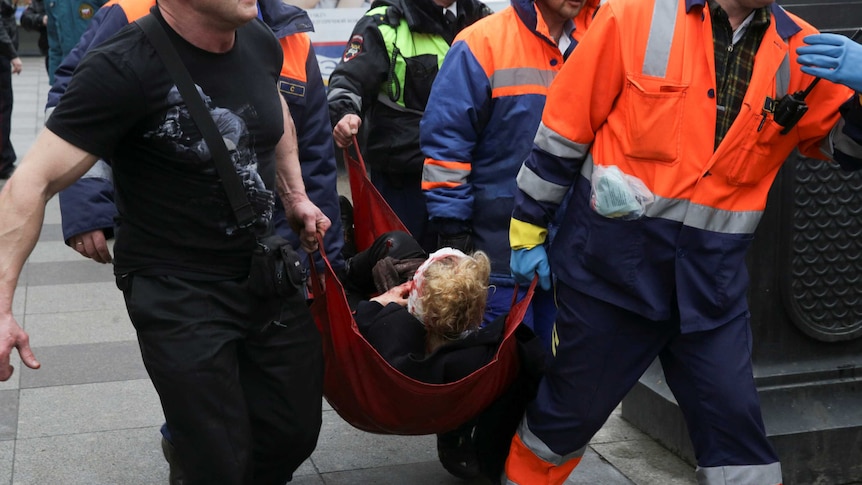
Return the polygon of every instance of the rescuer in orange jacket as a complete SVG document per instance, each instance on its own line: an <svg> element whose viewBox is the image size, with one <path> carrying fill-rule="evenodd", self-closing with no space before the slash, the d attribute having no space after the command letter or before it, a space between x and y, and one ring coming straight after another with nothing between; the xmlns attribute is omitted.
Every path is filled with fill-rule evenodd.
<svg viewBox="0 0 862 485"><path fill-rule="evenodd" d="M815 78L800 71L796 50L815 29L769 0L610 0L601 7L589 30L551 86L532 152L520 170L510 233L513 273L524 280L550 265L557 279L558 314L555 326L555 358L514 437L506 467L505 484L563 484L592 437L654 359L659 356L668 383L683 411L698 462L696 475L700 484L776 485L783 481L777 455L766 438L750 362L751 334L746 296L748 281L744 258L779 167L795 147L808 157L836 160L846 167L859 168L862 137L851 136L862 126L862 107L847 87L819 82L806 98L809 110L798 119L779 108L787 95L805 89ZM573 192L547 256L544 245L549 221L569 190Z"/></svg>

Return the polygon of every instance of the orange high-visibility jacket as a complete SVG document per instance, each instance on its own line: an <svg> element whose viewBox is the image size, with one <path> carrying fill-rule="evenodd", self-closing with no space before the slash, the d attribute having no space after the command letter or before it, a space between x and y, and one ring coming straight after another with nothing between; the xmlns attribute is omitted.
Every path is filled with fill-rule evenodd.
<svg viewBox="0 0 862 485"><path fill-rule="evenodd" d="M601 9L580 44L552 84L533 151L518 175L519 194L513 216L511 236L512 248L531 247L544 241L544 227L572 183L576 183L573 197L551 249L552 268L567 285L654 319L668 318L676 299L685 331L715 327L746 310L745 293L748 283L743 257L766 204L767 193L781 164L797 146L805 156L830 159L834 145L845 143L860 147L837 128L839 107L852 96L849 89L826 82L818 83L806 100L810 109L786 135L763 105L804 88L814 79L800 72L795 53L805 35L817 33L813 27L773 3L769 26L756 54L752 76L739 113L720 145L714 150L716 111L716 81L710 12L704 0L609 0ZM590 208L590 177L597 166L617 166L624 174L638 178L655 197L642 218L630 221L602 217Z"/></svg>

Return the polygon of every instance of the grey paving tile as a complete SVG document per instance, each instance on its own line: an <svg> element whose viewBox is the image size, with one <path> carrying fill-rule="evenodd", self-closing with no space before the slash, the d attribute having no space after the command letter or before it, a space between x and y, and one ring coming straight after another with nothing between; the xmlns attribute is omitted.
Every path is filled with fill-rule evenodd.
<svg viewBox="0 0 862 485"><path fill-rule="evenodd" d="M50 199L46 205L44 219L42 224L61 224L61 215L59 201L59 197L55 197Z"/></svg>
<svg viewBox="0 0 862 485"><path fill-rule="evenodd" d="M22 439L145 427L160 426L164 420L157 395L149 380L141 380L64 386L21 390L18 429L18 439Z"/></svg>
<svg viewBox="0 0 862 485"><path fill-rule="evenodd" d="M303 462L300 466L294 473L294 478L301 477L312 476L317 476L318 472L311 459L310 458ZM290 483L293 484L295 480Z"/></svg>
<svg viewBox="0 0 862 485"><path fill-rule="evenodd" d="M418 463L436 460L436 440L434 436L398 436L373 434L357 430L344 421L333 411L326 411L323 417L323 425L316 449L311 458L318 471L323 473L356 469L364 469L388 465L394 463Z"/></svg>
<svg viewBox="0 0 862 485"><path fill-rule="evenodd" d="M647 435L622 418L621 413L621 408L619 405L601 429L591 440L591 444L648 439Z"/></svg>
<svg viewBox="0 0 862 485"><path fill-rule="evenodd" d="M28 259L28 263L72 262L80 262L85 261L97 266L101 267L102 265L86 258L76 251L66 245L64 241L40 241L33 250ZM113 240L108 243L111 249Z"/></svg>
<svg viewBox="0 0 862 485"><path fill-rule="evenodd" d="M18 485L163 485L167 483L168 469L160 448L158 427L145 427L136 429L129 429L18 440L15 454L13 484Z"/></svg>
<svg viewBox="0 0 862 485"><path fill-rule="evenodd" d="M320 475L314 474L315 475L297 476L295 475L293 479L289 484L292 485L326 485L323 479Z"/></svg>
<svg viewBox="0 0 862 485"><path fill-rule="evenodd" d="M61 224L57 223L53 224L49 223L43 225L40 232L39 241L64 241Z"/></svg>
<svg viewBox="0 0 862 485"><path fill-rule="evenodd" d="M682 460L654 441L650 440L635 440L591 445L596 452L628 478L638 485L696 485L694 469ZM574 472L572 478L576 477Z"/></svg>
<svg viewBox="0 0 862 485"><path fill-rule="evenodd" d="M15 443L12 441L4 441L0 443L0 483L7 484L11 483L13 466L14 453Z"/></svg>
<svg viewBox="0 0 862 485"><path fill-rule="evenodd" d="M13 440L16 438L19 409L19 394L18 390L8 390L4 391L0 391L0 441Z"/></svg>
<svg viewBox="0 0 862 485"><path fill-rule="evenodd" d="M41 363L41 369L35 370L26 368L21 370L19 388L31 388L144 379L148 377L141 358L137 341L126 341L91 344L84 344L34 348L34 352Z"/></svg>
<svg viewBox="0 0 862 485"><path fill-rule="evenodd" d="M108 310L125 310L122 294L113 281L109 282L97 283L86 283L63 285L37 286L29 286L26 297L26 315L34 314L87 311Z"/></svg>
<svg viewBox="0 0 862 485"><path fill-rule="evenodd" d="M394 459L388 465L341 472L326 473L322 474L323 482L327 485L354 485L359 484L392 485L484 485L488 482L482 479L470 480L463 480L448 474L438 462L432 461L406 464Z"/></svg>
<svg viewBox="0 0 862 485"><path fill-rule="evenodd" d="M24 327L30 337L31 344L38 347L124 341L136 340L136 334L125 308L112 310L103 310L62 313L29 314L24 317Z"/></svg>
<svg viewBox="0 0 862 485"><path fill-rule="evenodd" d="M12 351L10 358L10 364L14 367L13 375L6 381L0 383L0 391L17 390L19 387L20 370L22 366L17 351Z"/></svg>
<svg viewBox="0 0 862 485"><path fill-rule="evenodd" d="M100 264L79 255L74 261L67 261L37 262L28 263L28 287L39 286L105 282L114 283L113 266L109 264ZM114 287L114 293L119 294Z"/></svg>
<svg viewBox="0 0 862 485"><path fill-rule="evenodd" d="M25 304L26 300L27 288L19 284L16 288L13 298L12 312L16 319L24 315L25 309ZM19 319L19 325L23 321Z"/></svg>
<svg viewBox="0 0 862 485"><path fill-rule="evenodd" d="M573 473L564 483L564 485L635 485L632 481L627 478L615 468L604 460L594 451L590 448L588 448L581 461Z"/></svg>

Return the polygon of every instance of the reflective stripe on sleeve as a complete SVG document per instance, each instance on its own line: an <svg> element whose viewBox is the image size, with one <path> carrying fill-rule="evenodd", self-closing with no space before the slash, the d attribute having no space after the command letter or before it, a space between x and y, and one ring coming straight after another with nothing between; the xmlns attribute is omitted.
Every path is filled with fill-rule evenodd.
<svg viewBox="0 0 862 485"><path fill-rule="evenodd" d="M492 90L499 88L528 85L536 85L549 87L557 73L557 70L549 70L521 67L523 68L517 68L501 69L494 72L490 78L490 83Z"/></svg>
<svg viewBox="0 0 862 485"><path fill-rule="evenodd" d="M821 147L821 153L825 149L829 151L824 152L830 159L834 159L833 147L843 153L854 158L862 159L862 146L844 132L845 119L842 117L831 131L829 136L823 142L829 144Z"/></svg>
<svg viewBox="0 0 862 485"><path fill-rule="evenodd" d="M422 184L422 188L425 190L441 187L455 187L463 184L467 182L467 178L471 171L471 164L464 162L451 162L435 160L430 158L425 161L423 169Z"/></svg>
<svg viewBox="0 0 862 485"><path fill-rule="evenodd" d="M331 88L328 93L327 98L328 102L332 103L334 99L335 100L342 98L347 98L354 106L356 112L362 112L362 104L360 96L346 89L342 88Z"/></svg>
<svg viewBox="0 0 862 485"><path fill-rule="evenodd" d="M543 124L545 123L540 123L534 141L537 146L546 152L554 156L577 159L581 159L585 157L589 151L591 144L582 144L574 142L557 133Z"/></svg>
<svg viewBox="0 0 862 485"><path fill-rule="evenodd" d="M548 202L557 204L561 203L567 192L569 187L565 185L560 185L544 180L523 163L516 179L518 188L533 199L539 202Z"/></svg>

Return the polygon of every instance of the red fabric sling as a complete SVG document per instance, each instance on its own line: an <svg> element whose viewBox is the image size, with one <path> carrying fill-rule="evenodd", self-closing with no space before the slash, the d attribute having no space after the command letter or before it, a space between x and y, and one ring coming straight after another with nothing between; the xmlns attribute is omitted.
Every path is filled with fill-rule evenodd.
<svg viewBox="0 0 862 485"><path fill-rule="evenodd" d="M444 384L428 384L407 377L391 366L361 335L349 307L344 289L328 262L321 242L320 247L325 264L325 289L321 287L317 272L312 264L312 291L315 296L311 309L322 336L325 361L324 396L341 417L356 428L375 433L405 435L419 435L445 432L454 429L476 416L504 392L518 374L519 364L515 331L525 314L536 285L535 279L523 300L514 304L507 318L503 340L493 360L469 375L455 382ZM407 230L370 182L362 160L353 158L345 150L345 160L348 169L354 205L356 242L359 250L368 247L377 236L391 230Z"/></svg>

